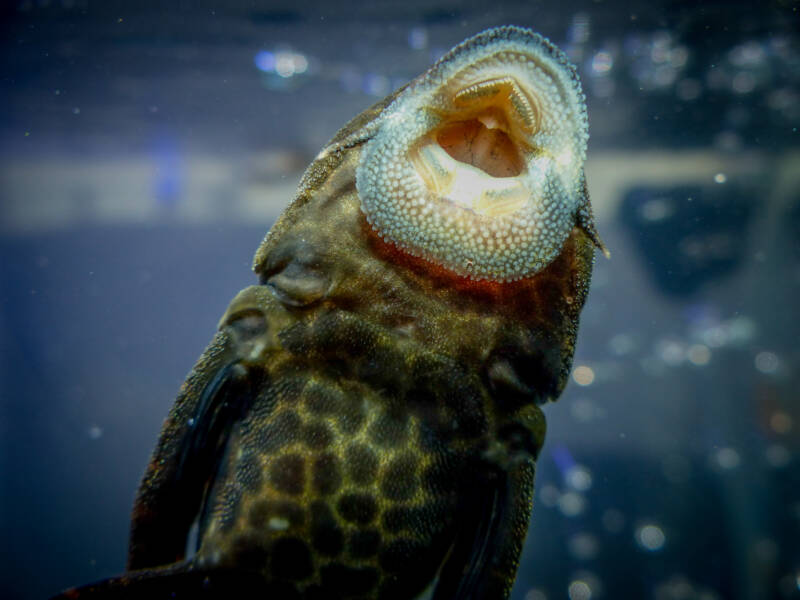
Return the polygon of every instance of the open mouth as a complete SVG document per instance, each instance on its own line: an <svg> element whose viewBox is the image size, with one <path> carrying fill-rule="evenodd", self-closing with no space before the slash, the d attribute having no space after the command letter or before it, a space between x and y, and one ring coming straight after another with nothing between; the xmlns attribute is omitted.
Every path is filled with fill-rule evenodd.
<svg viewBox="0 0 800 600"><path fill-rule="evenodd" d="M495 121L479 116L470 120L449 122L436 133L436 141L454 160L477 168L493 177L514 177L520 174L525 165L517 147L505 131L496 127Z"/></svg>
<svg viewBox="0 0 800 600"><path fill-rule="evenodd" d="M560 251L587 200L583 172L588 132L584 99L576 73L566 57L543 38L525 30L510 28L491 34L481 34L454 49L394 98L372 127L356 169L356 187L366 219L377 233L403 250L469 278L509 281L531 276L550 262Z"/></svg>
<svg viewBox="0 0 800 600"><path fill-rule="evenodd" d="M441 198L480 214L495 217L511 213L523 207L531 195L522 176L526 170L526 154L531 153L528 141L538 125L536 106L512 77L500 79L490 79L460 89L453 96L452 101L455 111L445 116L442 124L422 139L410 154L411 161L430 192Z"/></svg>

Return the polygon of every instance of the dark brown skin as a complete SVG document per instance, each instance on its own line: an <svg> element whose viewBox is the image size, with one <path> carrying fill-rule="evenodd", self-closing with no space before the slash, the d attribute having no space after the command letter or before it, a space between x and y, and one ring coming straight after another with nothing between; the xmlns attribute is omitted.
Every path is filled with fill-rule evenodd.
<svg viewBox="0 0 800 600"><path fill-rule="evenodd" d="M515 282L472 281L402 251L373 232L361 211L354 179L364 140L343 144L380 114L394 95L351 121L307 170L297 196L269 233L254 259L260 284L243 289L232 301L213 340L188 377L168 417L138 493L133 511L128 574L69 594L115 593L117 597L168 597L173 591L186 597L256 593L265 598L416 598L427 590L433 598L507 598L513 583L531 512L535 461L544 441L545 421L539 406L558 397L570 373L579 315L587 294L594 253L593 233L576 223L557 258L535 275ZM185 560L189 530L197 519L199 526L197 553Z"/></svg>

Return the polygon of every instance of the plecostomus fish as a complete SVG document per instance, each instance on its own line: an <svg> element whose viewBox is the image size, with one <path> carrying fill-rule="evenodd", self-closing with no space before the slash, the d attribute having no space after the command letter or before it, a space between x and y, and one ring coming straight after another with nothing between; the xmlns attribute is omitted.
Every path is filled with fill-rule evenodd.
<svg viewBox="0 0 800 600"><path fill-rule="evenodd" d="M266 599L501 599L510 595L531 512L535 461L544 441L545 421L539 406L560 396L570 371L580 312L587 294L595 247L604 249L594 229L583 169L588 137L585 101L576 72L563 53L540 35L515 26L484 31L452 49L424 74L352 120L323 149L305 173L295 199L270 230L253 260L260 284L245 288L231 301L213 340L186 380L167 419L134 503L127 574L65 593L69 597L262 597Z"/></svg>

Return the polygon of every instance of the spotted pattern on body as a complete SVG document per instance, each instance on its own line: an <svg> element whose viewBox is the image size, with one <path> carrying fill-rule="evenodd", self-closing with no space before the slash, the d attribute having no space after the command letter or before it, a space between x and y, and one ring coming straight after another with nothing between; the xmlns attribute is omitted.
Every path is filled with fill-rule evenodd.
<svg viewBox="0 0 800 600"><path fill-rule="evenodd" d="M243 289L231 302L211 343L186 380L167 419L137 495L132 521L127 574L84 589L178 593L309 599L507 598L514 580L531 510L535 462L544 440L545 424L540 405L558 398L569 376L581 308L587 295L595 247L602 247L593 225L583 168L587 136L585 107L575 71L563 54L541 36L515 26L481 32L452 50L424 74L352 120L327 145L305 172L295 199L270 230L253 259L259 284ZM197 524L197 553L187 557L188 532Z"/></svg>

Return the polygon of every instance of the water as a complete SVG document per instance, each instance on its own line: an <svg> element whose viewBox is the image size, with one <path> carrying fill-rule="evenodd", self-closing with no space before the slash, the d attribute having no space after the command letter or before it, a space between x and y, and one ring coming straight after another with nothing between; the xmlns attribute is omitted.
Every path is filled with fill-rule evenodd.
<svg viewBox="0 0 800 600"><path fill-rule="evenodd" d="M17 2L2 10L0 157L0 487L0 597L37 599L66 586L115 574L123 569L132 496L167 411L184 376L209 339L230 297L253 281L249 261L264 232L290 198L300 171L342 123L425 68L454 43L488 26L509 23L533 27L567 51L579 67L588 99L591 137L587 175L600 230L613 259L598 258L592 289L583 317L572 380L560 402L546 408L549 437L539 461L535 510L513 597L517 600L614 598L800 598L800 430L797 301L800 284L800 49L796 2L746 3L594 2L462 4L410 2L334 8L327 3L195 3L96 3L51 0Z"/></svg>

